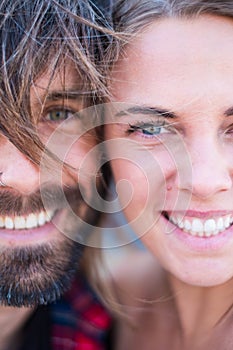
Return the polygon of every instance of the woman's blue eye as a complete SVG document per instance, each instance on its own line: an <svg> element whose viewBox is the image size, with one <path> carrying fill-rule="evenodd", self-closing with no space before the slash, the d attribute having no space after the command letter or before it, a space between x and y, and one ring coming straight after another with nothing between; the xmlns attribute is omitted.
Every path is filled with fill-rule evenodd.
<svg viewBox="0 0 233 350"><path fill-rule="evenodd" d="M160 134L162 129L164 129L163 127L159 127L151 125L151 126L146 127L142 127L141 129L143 134L148 135L156 135Z"/></svg>
<svg viewBox="0 0 233 350"><path fill-rule="evenodd" d="M142 125L130 125L130 127L128 130L129 133L134 133L132 132L138 131L145 135L149 136L158 135L160 134L170 132L163 126L158 126L151 124L146 124Z"/></svg>
<svg viewBox="0 0 233 350"><path fill-rule="evenodd" d="M46 116L46 119L50 121L62 121L67 119L73 114L70 111L66 110L52 110L48 112Z"/></svg>

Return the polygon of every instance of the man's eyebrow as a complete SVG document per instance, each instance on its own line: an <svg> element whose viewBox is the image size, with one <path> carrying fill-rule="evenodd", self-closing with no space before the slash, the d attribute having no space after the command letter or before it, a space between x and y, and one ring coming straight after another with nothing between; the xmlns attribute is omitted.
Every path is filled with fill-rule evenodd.
<svg viewBox="0 0 233 350"><path fill-rule="evenodd" d="M46 104L55 103L61 101L64 103L72 100L78 104L83 104L83 99L85 94L86 98L88 95L87 91L79 90L75 89L72 89L68 90L58 90L50 91L42 95L38 95L32 102L33 109L40 111L41 111L45 108ZM93 92L89 91L90 95Z"/></svg>
<svg viewBox="0 0 233 350"><path fill-rule="evenodd" d="M75 90L64 90L60 91L50 91L46 97L46 101L67 100L66 99L76 100L81 99L85 96L91 96L92 93L93 95L93 91Z"/></svg>
<svg viewBox="0 0 233 350"><path fill-rule="evenodd" d="M131 107L125 110L122 110L116 113L115 115L116 117L120 117L125 115L138 114L151 115L157 117L159 116L165 118L170 118L174 119L178 117L177 116L174 112L160 108L155 107L139 106L133 106L135 107Z"/></svg>

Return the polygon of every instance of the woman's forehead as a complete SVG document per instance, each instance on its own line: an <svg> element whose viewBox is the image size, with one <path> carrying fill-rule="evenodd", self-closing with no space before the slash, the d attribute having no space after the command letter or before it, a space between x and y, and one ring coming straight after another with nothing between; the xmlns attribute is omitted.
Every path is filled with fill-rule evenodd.
<svg viewBox="0 0 233 350"><path fill-rule="evenodd" d="M201 51L202 55L213 53L213 58L220 53L216 49L217 47L225 52L233 50L233 43L232 39L233 33L233 19L218 16L208 15L203 15L193 18L166 18L158 20L153 20L143 31L138 33L126 47L120 59L121 62L127 62L129 57L133 56L134 58L147 56L158 59L161 55L165 60L165 55L170 54L167 58L174 58L174 55L193 55L195 58Z"/></svg>
<svg viewBox="0 0 233 350"><path fill-rule="evenodd" d="M232 73L233 69L233 20L223 17L203 15L193 19L180 19L174 18L155 21L143 32L142 32L130 43L113 69L112 76L112 85L113 93L123 98L126 96L132 98L135 94L139 93L143 94L145 104L153 96L161 97L160 101L163 102L169 94L174 96L178 92L189 99L194 95L197 96L207 94L213 95L217 87L224 83L226 87L231 87L233 83Z"/></svg>

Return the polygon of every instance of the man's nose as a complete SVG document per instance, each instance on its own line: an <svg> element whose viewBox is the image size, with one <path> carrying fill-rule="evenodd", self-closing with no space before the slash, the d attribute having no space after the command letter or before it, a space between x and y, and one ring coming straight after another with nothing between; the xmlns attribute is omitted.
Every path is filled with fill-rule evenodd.
<svg viewBox="0 0 233 350"><path fill-rule="evenodd" d="M28 160L26 156L15 147L10 141L6 140L3 145L1 142L0 149L1 154L0 163L0 172L2 172L2 180L7 187L14 189L23 194L29 194L39 189L39 171L38 167L29 160Z"/></svg>
<svg viewBox="0 0 233 350"><path fill-rule="evenodd" d="M233 164L229 164L227 157L221 145L212 139L206 139L205 141L197 140L197 142L188 147L188 149L192 167L192 175L188 178L183 176L180 188L191 191L193 197L200 198L209 198L220 192L228 191L232 186Z"/></svg>

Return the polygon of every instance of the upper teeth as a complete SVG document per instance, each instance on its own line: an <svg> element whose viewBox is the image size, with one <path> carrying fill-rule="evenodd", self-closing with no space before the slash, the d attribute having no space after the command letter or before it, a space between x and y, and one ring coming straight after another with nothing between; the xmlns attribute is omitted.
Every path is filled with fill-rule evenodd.
<svg viewBox="0 0 233 350"><path fill-rule="evenodd" d="M37 214L32 213L26 216L13 216L15 217L7 216L0 216L0 228L9 229L29 229L44 225L45 223L50 222L53 216L55 211L49 210L47 212L43 211Z"/></svg>
<svg viewBox="0 0 233 350"><path fill-rule="evenodd" d="M216 235L221 232L228 228L233 222L233 217L230 215L228 215L216 218L210 218L206 220L204 220L199 218L191 217L193 218L188 217L184 217L173 215L169 217L169 219L172 223L176 225L181 229L195 236L197 236L204 237L202 236L208 237L214 235Z"/></svg>

